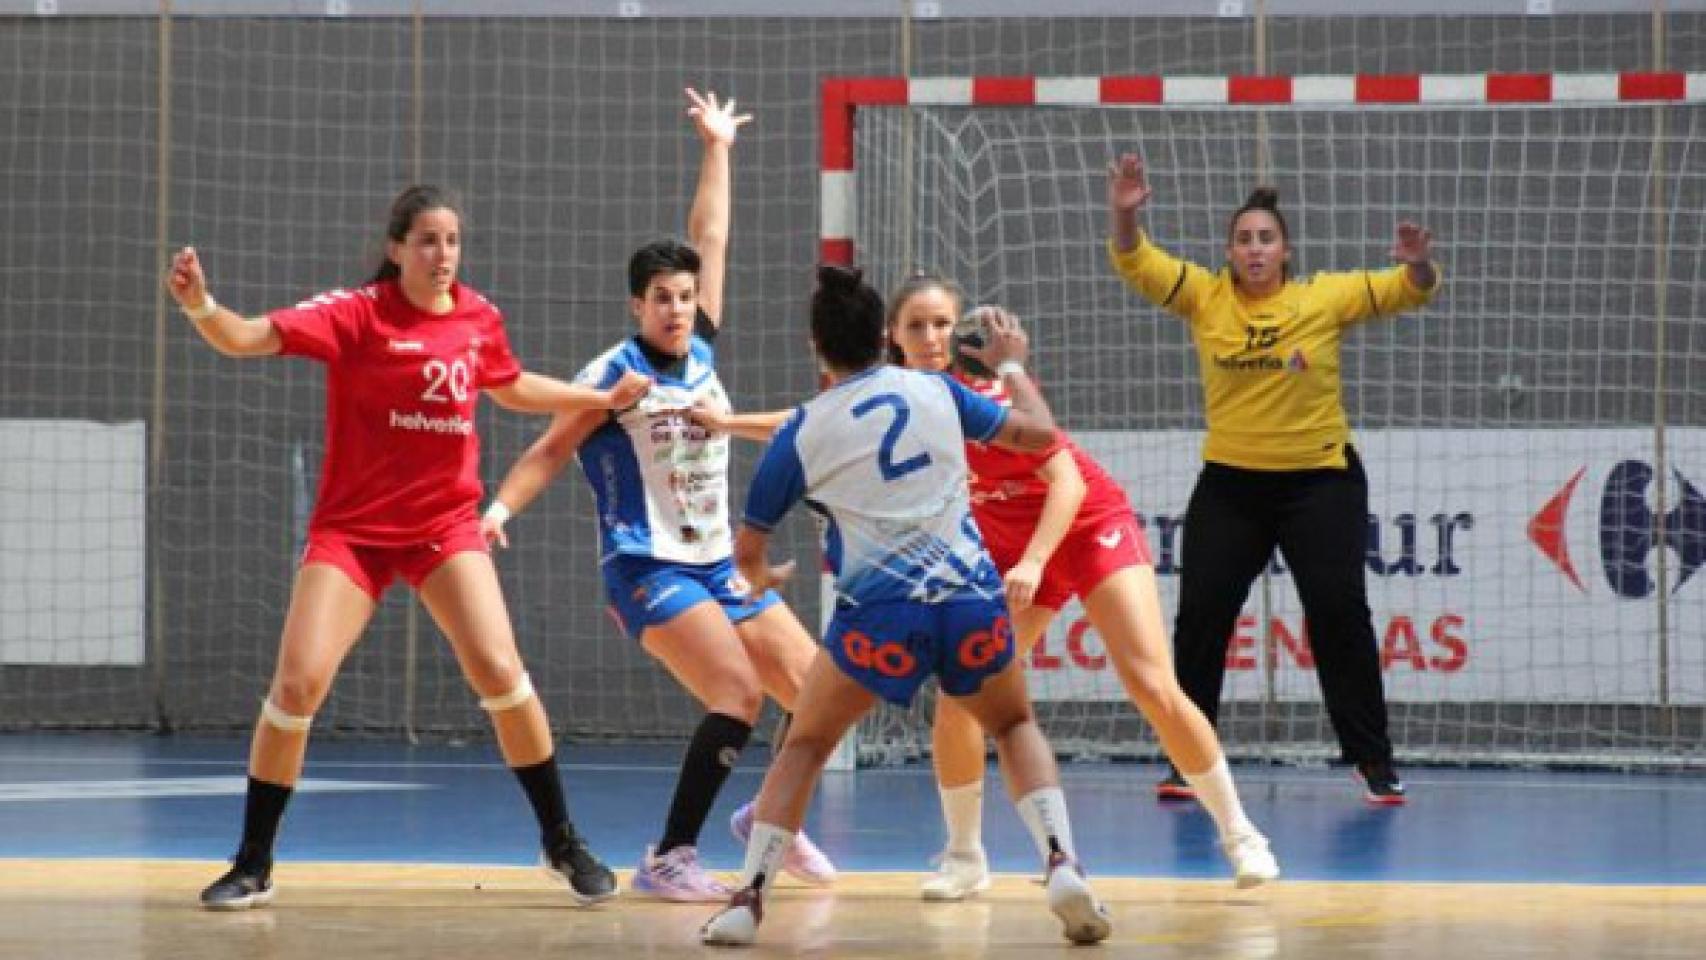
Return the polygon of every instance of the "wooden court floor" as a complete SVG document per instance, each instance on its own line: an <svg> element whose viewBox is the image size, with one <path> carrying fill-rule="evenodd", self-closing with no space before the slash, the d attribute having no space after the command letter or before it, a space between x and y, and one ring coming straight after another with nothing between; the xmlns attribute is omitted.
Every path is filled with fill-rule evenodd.
<svg viewBox="0 0 1706 960"><path fill-rule="evenodd" d="M1282 882L1256 894L1234 892L1225 882L1100 878L1096 884L1114 913L1115 936L1099 948L1067 946L1031 878L1007 876L981 898L959 904L926 904L915 898L918 874L846 874L833 892L784 887L771 899L755 956L957 958L1098 956L1190 960L1417 958L1452 960L1527 958L1600 958L1604 960L1700 960L1706 956L1706 887ZM575 909L541 874L513 867L287 863L278 868L278 897L269 909L227 914L206 913L195 904L196 892L223 867L206 862L143 860L11 860L0 860L0 958L159 958L163 960L386 960L728 956L731 952L698 946L696 929L713 908L623 898L594 909Z"/></svg>

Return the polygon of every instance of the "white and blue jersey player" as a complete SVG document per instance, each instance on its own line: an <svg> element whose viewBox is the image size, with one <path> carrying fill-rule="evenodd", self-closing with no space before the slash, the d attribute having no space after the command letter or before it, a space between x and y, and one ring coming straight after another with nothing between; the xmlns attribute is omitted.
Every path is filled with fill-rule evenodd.
<svg viewBox="0 0 1706 960"><path fill-rule="evenodd" d="M647 371L652 392L637 406L610 414L559 417L509 471L482 528L501 545L508 513L522 510L577 453L597 501L601 566L608 599L623 627L706 711L686 745L679 776L657 841L645 849L629 886L636 893L672 901L721 901L729 891L699 860L696 847L704 824L759 716L766 694L790 711L818 647L788 606L767 590L750 599L730 560L728 440L696 425L685 412L695 406L726 410L729 403L715 369L715 343L721 320L731 218L731 152L739 127L750 118L735 113L734 103L688 89L689 111L705 148L688 221L688 242L661 240L643 245L629 258L628 284L637 332L594 360L580 373L583 383L615 382L629 371ZM792 846L785 868L807 883L824 884L835 879L834 865L803 836ZM751 807L737 808L730 825L742 838L751 825Z"/></svg>
<svg viewBox="0 0 1706 960"><path fill-rule="evenodd" d="M1014 653L1001 576L988 556L970 511L964 443L991 441L1007 419L1008 410L947 377L883 365L842 380L798 409L778 430L753 479L743 522L755 530L770 532L794 503L802 501L821 519L825 556L835 584L835 609L822 643L844 673L892 703L908 704L923 681L934 673L948 695L967 696L1011 661Z"/></svg>
<svg viewBox="0 0 1706 960"><path fill-rule="evenodd" d="M627 632L639 639L648 626L667 623L696 604L710 600L720 605L733 623L744 622L780 601L774 590L750 599L732 564L728 478L730 442L727 436L710 432L693 421L686 412L698 406L726 412L729 401L714 366L717 326L700 310L684 356L661 356L642 336L628 338L588 364L577 381L590 386L618 382L627 372L642 372L653 379L653 391L638 405L612 415L579 445L578 459L596 500L600 545L600 562L610 603Z"/></svg>
<svg viewBox="0 0 1706 960"><path fill-rule="evenodd" d="M1021 450L1043 450L1056 440L1052 415L1022 370L1025 340L1015 320L1004 314L989 326L991 343L972 355L993 362L1013 396L1008 410L945 376L885 366L883 301L854 270L825 265L811 307L812 343L833 384L784 419L766 413L722 420L722 428L754 437L775 430L754 478L734 546L735 563L756 592L788 574L766 560L771 532L793 505L804 501L823 521L824 550L836 584L835 606L824 649L805 679L789 734L765 778L755 809L739 890L700 931L703 943L736 946L755 942L765 893L792 848L823 765L843 734L881 698L904 705L930 676L995 739L1003 774L1045 866L1048 903L1071 941L1091 944L1107 937L1112 925L1076 862L1070 824L1051 748L1036 723L1015 652L1001 581L970 516L965 446L968 439Z"/></svg>

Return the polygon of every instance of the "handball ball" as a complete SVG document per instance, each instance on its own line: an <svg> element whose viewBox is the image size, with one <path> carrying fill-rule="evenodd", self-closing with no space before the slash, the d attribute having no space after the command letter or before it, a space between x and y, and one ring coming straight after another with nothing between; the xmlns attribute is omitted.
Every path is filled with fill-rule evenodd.
<svg viewBox="0 0 1706 960"><path fill-rule="evenodd" d="M994 379L994 373L980 361L964 352L963 347L968 346L979 349L985 345L987 329L983 320L988 307L977 307L965 313L955 325L951 339L951 363L955 369L971 377L982 379Z"/></svg>

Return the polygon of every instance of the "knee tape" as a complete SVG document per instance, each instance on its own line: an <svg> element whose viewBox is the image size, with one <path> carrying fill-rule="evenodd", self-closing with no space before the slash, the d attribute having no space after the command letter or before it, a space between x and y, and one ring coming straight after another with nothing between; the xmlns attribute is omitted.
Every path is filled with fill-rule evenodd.
<svg viewBox="0 0 1706 960"><path fill-rule="evenodd" d="M515 687L507 693L495 696L483 697L479 702L482 709L488 712L502 712L518 707L534 697L535 691L528 674L524 672Z"/></svg>
<svg viewBox="0 0 1706 960"><path fill-rule="evenodd" d="M313 719L313 715L299 716L287 713L273 704L269 697L263 700L262 713L262 719L269 724L280 730L288 732L305 732L310 729Z"/></svg>

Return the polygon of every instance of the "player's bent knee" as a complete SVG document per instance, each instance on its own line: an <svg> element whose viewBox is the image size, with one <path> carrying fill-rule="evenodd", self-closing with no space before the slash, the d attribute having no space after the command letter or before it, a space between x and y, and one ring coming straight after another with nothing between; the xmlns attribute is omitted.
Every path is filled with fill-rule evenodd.
<svg viewBox="0 0 1706 960"><path fill-rule="evenodd" d="M985 731L992 739L1003 740L1012 737L1020 733L1026 727L1035 723L1033 715L1027 711L993 717L988 724L984 726Z"/></svg>
<svg viewBox="0 0 1706 960"><path fill-rule="evenodd" d="M268 690L267 697L279 709L289 714L312 716L324 701L329 689L331 677L327 676L317 676L311 673L290 672L276 675Z"/></svg>
<svg viewBox="0 0 1706 960"><path fill-rule="evenodd" d="M764 697L764 689L754 680L750 683L735 681L726 684L706 698L705 707L710 711L737 718L751 724L755 723L762 708Z"/></svg>
<svg viewBox="0 0 1706 960"><path fill-rule="evenodd" d="M270 697L263 700L261 715L264 722L281 731L292 733L305 733L310 729L313 719L313 714L301 715L291 714L278 707Z"/></svg>
<svg viewBox="0 0 1706 960"><path fill-rule="evenodd" d="M526 703L536 695L528 673L523 672L514 687L506 693L480 698L480 707L489 713L497 713L514 709Z"/></svg>

